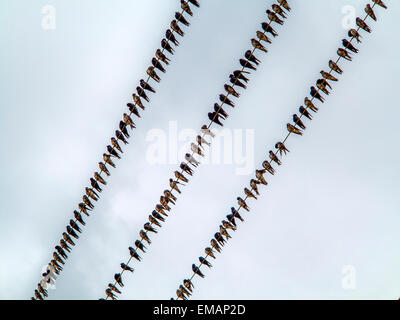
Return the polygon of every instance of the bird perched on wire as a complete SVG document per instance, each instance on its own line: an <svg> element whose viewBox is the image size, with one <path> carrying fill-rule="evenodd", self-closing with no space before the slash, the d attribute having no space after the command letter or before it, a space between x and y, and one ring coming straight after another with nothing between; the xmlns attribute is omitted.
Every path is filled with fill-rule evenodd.
<svg viewBox="0 0 400 320"><path fill-rule="evenodd" d="M175 181L171 178L170 177L169 183L171 188L176 191L180 194L181 192L179 188L178 189L178 184L180 184L179 182Z"/></svg>
<svg viewBox="0 0 400 320"><path fill-rule="evenodd" d="M283 21L278 17L276 13L268 9L267 8L266 12L268 16L268 17L270 20L275 22L281 25L283 25Z"/></svg>
<svg viewBox="0 0 400 320"><path fill-rule="evenodd" d="M330 74L331 73L324 72L326 71L321 70L320 72L323 78L329 80L334 81L338 81L338 79Z"/></svg>
<svg viewBox="0 0 400 320"><path fill-rule="evenodd" d="M110 288L107 288L105 291L107 297L111 298L112 300L116 300L116 296L112 291Z"/></svg>
<svg viewBox="0 0 400 320"><path fill-rule="evenodd" d="M72 236L76 239L79 239L79 237L75 231L69 226L67 226L66 229L68 234Z"/></svg>
<svg viewBox="0 0 400 320"><path fill-rule="evenodd" d="M144 79L141 79L140 82L140 86L144 89L149 91L153 93L157 93L156 92Z"/></svg>
<svg viewBox="0 0 400 320"><path fill-rule="evenodd" d="M268 183L265 179L263 175L266 171L264 170L256 170L256 174L255 172L256 177L260 182L261 183L265 185L269 184Z"/></svg>
<svg viewBox="0 0 400 320"><path fill-rule="evenodd" d="M252 65L249 61L242 58L240 59L239 60L240 65L244 68L247 68L253 70L257 70L255 66Z"/></svg>
<svg viewBox="0 0 400 320"><path fill-rule="evenodd" d="M348 31L348 36L356 39L357 43L361 43L361 39L360 41L361 36L357 30L353 28Z"/></svg>
<svg viewBox="0 0 400 320"><path fill-rule="evenodd" d="M133 95L132 93L132 97L135 104L139 106L142 110L145 110L145 107L142 102L139 96L134 93Z"/></svg>
<svg viewBox="0 0 400 320"><path fill-rule="evenodd" d="M215 137L215 134L205 125L204 124L201 128L201 132L205 134L206 135L208 135L213 138Z"/></svg>
<svg viewBox="0 0 400 320"><path fill-rule="evenodd" d="M269 152L269 158L273 161L279 165L281 165L281 161L279 159L271 149Z"/></svg>
<svg viewBox="0 0 400 320"><path fill-rule="evenodd" d="M327 88L327 87L331 88L331 87L328 82L324 79L318 79L316 82L316 86L323 92L328 95L330 94Z"/></svg>
<svg viewBox="0 0 400 320"><path fill-rule="evenodd" d="M148 102L150 102L150 100L146 93L144 89L139 86L137 86L136 89L138 96L143 98ZM159 48L156 52L156 54L157 58L158 58L162 61L160 58L160 57L157 56L157 52L159 51ZM160 52L161 54L161 51Z"/></svg>
<svg viewBox="0 0 400 320"><path fill-rule="evenodd" d="M181 8L191 16L193 16L193 13L189 5L185 0L181 0Z"/></svg>
<svg viewBox="0 0 400 320"><path fill-rule="evenodd" d="M200 7L200 5L198 1L196 0L188 0L188 1L197 7Z"/></svg>
<svg viewBox="0 0 400 320"><path fill-rule="evenodd" d="M294 114L293 117L293 122L297 125L302 129L305 130L306 128L306 127L299 117L298 118L297 114Z"/></svg>
<svg viewBox="0 0 400 320"><path fill-rule="evenodd" d="M150 245L151 243L151 241L147 235L145 231L141 230L140 229L139 235L141 239L145 241Z"/></svg>
<svg viewBox="0 0 400 320"><path fill-rule="evenodd" d="M258 30L256 33L258 39L262 41L265 41L267 43L272 43L272 41L262 32Z"/></svg>
<svg viewBox="0 0 400 320"><path fill-rule="evenodd" d="M66 240L61 239L60 242L61 247L68 252L71 252L72 249L71 249L65 241Z"/></svg>
<svg viewBox="0 0 400 320"><path fill-rule="evenodd" d="M121 159L121 157L119 155L112 146L108 145L107 146L107 150L110 155L115 157L119 159Z"/></svg>
<svg viewBox="0 0 400 320"><path fill-rule="evenodd" d="M160 196L160 203L162 206L163 207L168 211L172 210L171 209L171 207L167 204L169 203L169 199L163 196Z"/></svg>
<svg viewBox="0 0 400 320"><path fill-rule="evenodd" d="M179 44L179 42L175 37L173 33L170 29L167 29L166 32L165 36L167 40L172 42L176 46L180 45Z"/></svg>
<svg viewBox="0 0 400 320"><path fill-rule="evenodd" d="M82 197L83 203L89 207L91 209L95 208L94 207L94 206L86 195L83 195Z"/></svg>
<svg viewBox="0 0 400 320"><path fill-rule="evenodd" d="M120 146L116 138L112 137L110 140L113 147L119 151L119 152L123 153L123 151ZM125 124L132 125L131 128L135 127L134 126L134 124L132 120L125 112L123 118L124 116L124 119L126 114L126 119L131 120L129 121L125 121L125 119L124 120ZM132 123L129 123L130 122Z"/></svg>
<svg viewBox="0 0 400 320"><path fill-rule="evenodd" d="M288 11L292 10L291 9L289 5L288 4L287 0L278 0L278 3Z"/></svg>
<svg viewBox="0 0 400 320"><path fill-rule="evenodd" d="M305 105L313 111L316 112L319 110L312 102L308 97L305 97L304 101Z"/></svg>
<svg viewBox="0 0 400 320"><path fill-rule="evenodd" d="M98 172L95 172L94 175L94 177L96 180L97 181L103 184L103 185L107 185L107 182L102 178Z"/></svg>
<svg viewBox="0 0 400 320"><path fill-rule="evenodd" d="M245 194L248 198L252 198L257 199L257 198L248 188L244 188L244 192Z"/></svg>
<svg viewBox="0 0 400 320"><path fill-rule="evenodd" d="M337 50L337 54L341 57L349 61L352 61L352 59L347 50L343 49L344 48L340 48Z"/></svg>
<svg viewBox="0 0 400 320"><path fill-rule="evenodd" d="M149 66L147 70L146 71L146 72L151 78L157 82L160 82L161 79L160 78L156 72L155 73L154 66ZM165 40L166 39L162 40L165 41ZM169 46L168 43L167 45Z"/></svg>
<svg viewBox="0 0 400 320"><path fill-rule="evenodd" d="M96 201L97 201L99 197L98 195L93 189L86 187L85 190L87 196Z"/></svg>
<svg viewBox="0 0 400 320"><path fill-rule="evenodd" d="M200 164L193 156L188 153L186 153L185 156L185 160L189 162L189 163L195 167L196 167Z"/></svg>
<svg viewBox="0 0 400 320"><path fill-rule="evenodd" d="M218 232L214 234L214 238L218 241L217 242L223 246L224 246L224 244L226 241L222 236L220 232Z"/></svg>
<svg viewBox="0 0 400 320"><path fill-rule="evenodd" d="M127 108L128 106L129 111L139 118L141 118L140 114L137 107L133 104L131 103L127 103Z"/></svg>
<svg viewBox="0 0 400 320"><path fill-rule="evenodd" d="M114 168L116 168L116 167L112 160L111 161L111 156L105 153L104 152L103 157L104 162L108 164Z"/></svg>
<svg viewBox="0 0 400 320"><path fill-rule="evenodd" d="M375 21L377 20L376 16L370 4L367 4L364 10L368 15L369 16Z"/></svg>
<svg viewBox="0 0 400 320"><path fill-rule="evenodd" d="M234 107L234 103L225 95L224 94L220 94L219 96L219 100L223 103L224 103L232 107Z"/></svg>
<svg viewBox="0 0 400 320"><path fill-rule="evenodd" d="M166 197L170 199L171 202L171 198L174 202L175 201L178 199L168 190L164 190L164 192L163 192L165 196Z"/></svg>
<svg viewBox="0 0 400 320"><path fill-rule="evenodd" d="M282 142L278 142L275 144L275 148L279 150L280 155L282 156L282 152L283 153L286 155L287 152L290 152Z"/></svg>
<svg viewBox="0 0 400 320"><path fill-rule="evenodd" d="M69 244L73 246L75 246L75 244L72 240L70 236L65 232L64 231L62 235L64 240Z"/></svg>
<svg viewBox="0 0 400 320"><path fill-rule="evenodd" d="M204 153L203 155L202 151L196 144L192 143L191 144L191 150L195 153L199 155L204 157Z"/></svg>
<svg viewBox="0 0 400 320"><path fill-rule="evenodd" d="M204 276L198 267L194 264L192 264L192 271L196 274L200 276L202 278L204 278Z"/></svg>
<svg viewBox="0 0 400 320"><path fill-rule="evenodd" d="M292 125L293 124L288 123L287 126L287 128L288 132L293 133L298 135L302 135L303 134L301 130Z"/></svg>
<svg viewBox="0 0 400 320"><path fill-rule="evenodd" d="M155 53L156 58L163 62L167 65L169 65L169 63L170 59L166 57L160 49L157 49L156 54ZM143 96L148 102L150 101Z"/></svg>
<svg viewBox="0 0 400 320"><path fill-rule="evenodd" d="M245 53L245 58L254 63L258 66L261 61L253 54L251 50L247 50Z"/></svg>
<svg viewBox="0 0 400 320"><path fill-rule="evenodd" d="M233 76L246 82L246 83L250 80L245 76L243 75L246 74L250 74L250 72L242 70L236 70L232 72Z"/></svg>
<svg viewBox="0 0 400 320"><path fill-rule="evenodd" d="M128 271L133 273L134 271L135 270L124 263L121 263L120 266L122 270Z"/></svg>
<svg viewBox="0 0 400 320"><path fill-rule="evenodd" d="M58 254L59 253L53 252L53 257L55 261L56 259L56 261L61 263L62 265L66 264L64 262Z"/></svg>
<svg viewBox="0 0 400 320"><path fill-rule="evenodd" d="M262 165L265 170L269 172L269 173L273 175L275 174L275 170L272 166L269 161L263 161Z"/></svg>
<svg viewBox="0 0 400 320"><path fill-rule="evenodd" d="M141 258L136 251L137 250L135 250L131 247L129 247L129 249L131 257L135 258L136 260L141 261Z"/></svg>
<svg viewBox="0 0 400 320"><path fill-rule="evenodd" d="M237 197L238 204L239 206L244 208L245 210L249 212L250 211L248 206L246 202L240 197Z"/></svg>
<svg viewBox="0 0 400 320"><path fill-rule="evenodd" d="M181 173L177 171L174 172L176 178L182 181L187 183L188 181L188 179Z"/></svg>
<svg viewBox="0 0 400 320"><path fill-rule="evenodd" d="M288 18L287 17L284 10L283 11L282 7L276 4L273 4L272 7L273 11L284 19Z"/></svg>
<svg viewBox="0 0 400 320"><path fill-rule="evenodd" d="M210 268L212 267L211 263L208 262L204 257L200 256L199 259L200 263L205 265Z"/></svg>
<svg viewBox="0 0 400 320"><path fill-rule="evenodd" d="M127 142L123 134L118 130L116 130L115 133L115 135L117 139L122 141L125 145L130 143L128 141Z"/></svg>
<svg viewBox="0 0 400 320"><path fill-rule="evenodd" d="M186 288L191 292L193 291L191 290L195 287L194 286L190 279L185 279L184 278L183 283L185 287Z"/></svg>
<svg viewBox="0 0 400 320"><path fill-rule="evenodd" d="M187 296L189 296L192 294L184 287L182 286L184 285L180 285L179 288L180 291Z"/></svg>
<svg viewBox="0 0 400 320"><path fill-rule="evenodd" d="M121 294L121 291L115 286L111 283L109 283L108 286L111 290L119 294Z"/></svg>
<svg viewBox="0 0 400 320"><path fill-rule="evenodd" d="M208 146L212 145L201 136L199 134L196 138L196 143L197 141L198 145L204 149L203 144L204 146L204 144ZM222 108L218 111L221 112L223 109Z"/></svg>
<svg viewBox="0 0 400 320"><path fill-rule="evenodd" d="M68 257L64 250L63 249L63 248L57 245L56 247L55 245L55 248L59 255L62 255L60 256L64 259L67 259Z"/></svg>
<svg viewBox="0 0 400 320"><path fill-rule="evenodd" d="M102 172L103 172L108 176L110 176L110 172L109 171L103 162L99 162L98 164L99 168L101 171Z"/></svg>
<svg viewBox="0 0 400 320"><path fill-rule="evenodd" d="M319 100L323 103L324 102L324 98L322 97L314 86L313 85L310 89L310 95L315 98Z"/></svg>
<svg viewBox="0 0 400 320"><path fill-rule="evenodd" d="M216 259L216 258L212 249L213 248L207 247L206 246L205 251L206 255L211 257L215 259Z"/></svg>
<svg viewBox="0 0 400 320"><path fill-rule="evenodd" d="M82 231L77 223L72 219L70 219L70 226L74 229L80 233L82 233Z"/></svg>
<svg viewBox="0 0 400 320"><path fill-rule="evenodd" d="M382 0L372 0L374 3L384 8L385 9L387 9L387 7Z"/></svg>
<svg viewBox="0 0 400 320"><path fill-rule="evenodd" d="M130 136L126 128L126 127L125 123L121 120L119 123L119 128L126 138L129 138Z"/></svg>
<svg viewBox="0 0 400 320"><path fill-rule="evenodd" d="M329 63L329 67L333 70L339 74L341 74L344 72L341 69L334 61L330 60Z"/></svg>
<svg viewBox="0 0 400 320"><path fill-rule="evenodd" d="M150 223L148 222L144 224L144 229L149 232L158 233L158 231L152 227Z"/></svg>
<svg viewBox="0 0 400 320"><path fill-rule="evenodd" d="M124 113L123 116L123 121L126 126L130 126L131 130L132 129L136 128L135 124L132 119L128 114ZM122 150L118 150L121 152L122 152ZM113 145L114 147L114 144Z"/></svg>
<svg viewBox="0 0 400 320"><path fill-rule="evenodd" d="M181 36L184 36L184 32L182 31L177 23L177 22L175 19L171 21L170 25L171 29L175 31L175 32Z"/></svg>
<svg viewBox="0 0 400 320"><path fill-rule="evenodd" d="M210 243L212 247L213 248L218 252L220 253L221 252L221 248L220 247L215 239L212 239L210 242Z"/></svg>
<svg viewBox="0 0 400 320"><path fill-rule="evenodd" d="M225 228L221 225L220 224L219 229L221 234L226 237L227 241L230 237L231 239L231 237L227 231L226 228Z"/></svg>
<svg viewBox="0 0 400 320"><path fill-rule="evenodd" d="M347 49L348 49L353 52L356 53L357 53L360 51L352 45L347 39L343 39L342 42L343 46Z"/></svg>
<svg viewBox="0 0 400 320"><path fill-rule="evenodd" d="M162 65L155 57L153 57L151 63L152 61L152 65L156 68L164 73L166 72L165 68Z"/></svg>
<svg viewBox="0 0 400 320"><path fill-rule="evenodd" d="M193 171L186 163L182 162L180 165L180 169L181 169L185 172L191 176L193 175Z"/></svg>
<svg viewBox="0 0 400 320"><path fill-rule="evenodd" d="M151 215L150 214L148 218L151 223L159 227L162 227L160 223L154 218L155 217Z"/></svg>
<svg viewBox="0 0 400 320"><path fill-rule="evenodd" d="M138 240L135 241L135 246L145 253L146 251L145 252L146 247Z"/></svg>
<svg viewBox="0 0 400 320"><path fill-rule="evenodd" d="M299 112L309 119L310 120L312 120L312 115L302 106L299 107Z"/></svg>
<svg viewBox="0 0 400 320"><path fill-rule="evenodd" d="M258 186L259 183L260 185L260 182L254 179L251 179L250 182L250 187L255 191L257 195L259 195Z"/></svg>
<svg viewBox="0 0 400 320"><path fill-rule="evenodd" d="M190 24L184 17L181 13L177 12L176 11L175 16L176 20L182 23L186 26L189 26Z"/></svg>
<svg viewBox="0 0 400 320"><path fill-rule="evenodd" d="M240 79L232 74L229 75L230 81L233 85L235 85L239 86L245 89L247 88L247 86L239 80Z"/></svg>
<svg viewBox="0 0 400 320"><path fill-rule="evenodd" d="M122 283L122 278L120 273L116 273L114 276L115 281L122 287L124 286L123 281Z"/></svg>
<svg viewBox="0 0 400 320"><path fill-rule="evenodd" d="M252 46L256 49L263 51L266 53L269 51L259 42L259 41L254 38L252 38L251 41ZM253 56L257 62L257 60L260 62L258 59ZM250 60L245 54L245 57L251 61L253 60ZM251 50L250 52L250 56L252 56L251 54ZM259 63L254 62L258 65Z"/></svg>
<svg viewBox="0 0 400 320"><path fill-rule="evenodd" d="M226 85L225 83L224 88L227 93L232 95L238 98L240 97L240 94L231 86L227 84Z"/></svg>
<svg viewBox="0 0 400 320"><path fill-rule="evenodd" d="M83 203L79 203L78 206L79 210L83 212L88 216L89 216L89 213L87 211L91 209L87 208L85 204Z"/></svg>
<svg viewBox="0 0 400 320"><path fill-rule="evenodd" d="M186 296L185 296L181 290L177 289L176 292L177 297L183 300L187 300Z"/></svg>
<svg viewBox="0 0 400 320"><path fill-rule="evenodd" d="M234 230L232 231L236 231L236 226L232 224L232 223L225 220L222 220L222 224L224 228Z"/></svg>
<svg viewBox="0 0 400 320"><path fill-rule="evenodd" d="M365 21L358 17L356 19L356 23L358 27L359 27L365 31L369 33L371 33L371 29L367 24Z"/></svg>
<svg viewBox="0 0 400 320"><path fill-rule="evenodd" d="M263 30L266 32L271 34L274 38L279 35L275 32L275 31L270 25L269 23L265 22L264 21L261 25Z"/></svg>

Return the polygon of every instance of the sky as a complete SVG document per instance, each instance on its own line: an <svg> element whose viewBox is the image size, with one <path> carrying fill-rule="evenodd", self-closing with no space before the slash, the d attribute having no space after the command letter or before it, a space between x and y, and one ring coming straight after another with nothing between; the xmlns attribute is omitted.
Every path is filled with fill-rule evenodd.
<svg viewBox="0 0 400 320"><path fill-rule="evenodd" d="M397 91L400 66L398 59L400 2L386 0L389 10L375 9L379 21L368 20L373 33L362 32L363 38L353 62L341 62L344 73L312 121L305 120L307 129L302 137L291 135L286 145L290 151L266 188L260 188L260 199L247 201L251 211L243 214L244 219L209 269L202 269L206 279L195 278L193 299L398 299L400 283L398 247L400 243L399 224L400 164ZM103 154L140 79L146 77L145 72L175 12L181 10L178 0L118 1L0 0L0 131L4 150L0 159L0 299L29 299L65 228ZM193 7L194 15L173 56L160 84L153 84L158 93L152 94L123 153L91 215L85 219L87 224L56 283L56 289L49 292L49 299L98 299L129 256L129 250L180 162L190 140L184 137L208 122L207 116L232 71L240 67L238 60L251 47L250 40L260 28L273 1L201 0L201 9ZM347 33L342 23L350 4L363 19L366 1L355 0L289 1L292 9L284 25L275 27L279 35L268 48L268 53L256 53L262 64L251 75L247 90L238 89L241 94L234 108L225 107L230 117L225 121L226 135L233 134L233 151L228 148L228 157L218 162L199 166L157 235L151 235L152 243L140 264L134 262L135 274L124 274L125 287L119 299L170 299L183 279L192 276L191 265L196 262L220 224L243 191L274 145L286 136L286 126L319 76L319 71L328 69L328 60L336 58L336 50ZM56 29L48 30L42 28L43 8L46 4L56 8ZM160 151L162 163L155 163L152 151L162 137L167 137L167 155ZM229 152L245 155L249 171L236 155L230 163Z"/></svg>

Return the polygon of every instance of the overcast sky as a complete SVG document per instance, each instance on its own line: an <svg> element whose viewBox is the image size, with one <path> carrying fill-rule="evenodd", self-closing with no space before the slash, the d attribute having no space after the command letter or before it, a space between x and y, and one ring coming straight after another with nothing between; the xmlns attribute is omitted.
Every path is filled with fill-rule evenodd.
<svg viewBox="0 0 400 320"><path fill-rule="evenodd" d="M386 0L389 9L376 8L378 22L368 21L374 32L362 32L363 38L353 62L341 62L344 73L312 122L306 120L307 129L303 137L292 136L287 143L290 152L267 187L261 189L259 201L249 200L250 213L243 213L244 219L209 271L204 269L205 279L195 279L193 299L398 299L400 283L399 231L400 217L398 98L400 2ZM0 132L3 143L0 186L0 299L27 299L32 296L43 267L47 264L93 173L140 79L146 76L145 72L175 11L180 11L179 0L116 1L96 0L76 1L0 0ZM217 101L230 72L239 68L238 60L250 46L250 40L266 18L265 11L273 1L201 0L201 9L194 8L190 28L182 27L186 34L162 77L146 109L114 170L72 253L49 299L98 299L129 256L128 247L133 245L139 232L180 163L150 164L147 154L152 143L148 139L160 128L172 142L177 142L168 133L169 125L177 124L178 133L185 129L199 130ZM258 169L270 149L286 135L286 126L319 76L320 69L328 70L328 60L336 57L335 51L347 33L342 24L344 6L352 5L363 19L366 0L303 0L290 2L292 10L284 26L275 27L279 35L269 47L269 54L256 52L261 64L233 109L226 107L230 114L224 126L245 138L246 128L251 136L244 144L251 147L254 133L254 153L250 150L247 155ZM238 174L241 163L200 165L158 234L150 236L153 242L141 263L134 263L135 274L124 274L121 299L170 299L183 279L191 276L191 264L196 262L218 227L252 177L252 173ZM42 7L49 4L56 8L56 30L42 30ZM343 288L346 266L355 272L355 289Z"/></svg>

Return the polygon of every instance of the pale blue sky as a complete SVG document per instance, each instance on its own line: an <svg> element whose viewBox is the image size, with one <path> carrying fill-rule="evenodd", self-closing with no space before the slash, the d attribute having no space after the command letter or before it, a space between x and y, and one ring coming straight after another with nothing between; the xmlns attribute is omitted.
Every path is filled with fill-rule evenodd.
<svg viewBox="0 0 400 320"><path fill-rule="evenodd" d="M359 52L351 63L342 62L344 73L302 137L291 137L287 144L290 153L258 201L248 201L252 210L209 270L204 270L206 279L196 279L194 299L394 299L399 297L399 182L398 120L399 24L400 2L386 0L390 10L377 9L378 22L369 21L374 33L364 33ZM41 269L50 259L51 253L82 195L83 191L122 115L161 40L174 12L180 9L178 0L116 1L54 1L0 0L0 133L5 144L0 163L1 170L0 189L0 299L28 299L40 278ZM144 156L149 145L145 138L148 131L155 128L168 129L169 120L178 121L178 128L200 128L217 99L230 72L239 67L238 60L250 46L250 40L266 18L265 11L273 1L202 0L200 9L193 8L194 16L167 70L138 126L99 201L57 282L57 290L50 292L50 299L96 299L104 296L104 290L128 255L129 249L178 164L151 166ZM263 61L226 122L227 129L255 129L255 161L258 168L276 142L285 136L287 123L319 76L347 33L341 26L343 5L353 5L361 17L367 0L290 1L293 9L267 54L257 55ZM191 263L196 263L220 223L250 180L250 176L235 174L235 165L200 165L164 226L156 236L142 263L135 264L136 274L124 276L125 285L121 299L170 299L180 282L191 275ZM41 29L41 8L47 4L55 5L57 29L52 32ZM345 291L341 285L344 265L353 265L356 269L357 289Z"/></svg>

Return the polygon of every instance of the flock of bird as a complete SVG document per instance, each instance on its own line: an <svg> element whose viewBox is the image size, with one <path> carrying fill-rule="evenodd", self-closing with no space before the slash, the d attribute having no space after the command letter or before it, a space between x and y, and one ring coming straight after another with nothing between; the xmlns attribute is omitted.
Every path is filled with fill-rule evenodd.
<svg viewBox="0 0 400 320"><path fill-rule="evenodd" d="M255 55L256 50L268 52L265 45L272 42L269 36L274 38L278 35L271 25L272 22L282 25L291 9L287 0L277 0L279 4L272 4L272 10L266 10L269 21L261 24L263 31L257 30L255 38L251 39L252 50L247 50L239 62L242 69L234 70L229 76L230 84L224 84L225 93L219 95L220 103L215 103L212 111L208 113L210 123L201 127L201 135L196 136L196 143L191 143L191 152L185 154L185 161L180 164L180 170L174 171L174 178L169 179L169 189L164 190L155 208L139 233L139 237L129 249L130 258L127 262L120 264L121 271L114 275L114 283L109 283L105 291L107 299L115 300L123 287L122 274L126 271L135 272L129 263L134 259L141 262L141 255L147 251L147 245L151 244L150 233L157 233L156 227L161 227L181 191L180 188L190 181L187 176L192 176L196 167L200 164L200 158L204 156L205 145L211 146L206 137L211 139L216 135L209 129L213 123L222 126L229 113L222 108L224 104L234 108L235 104L229 97L239 98L240 94L235 87L246 89L250 70L256 70L261 61ZM34 300L42 300L49 295L45 287L63 270L65 262L85 224L82 214L89 216L89 211L94 209L93 203L99 199L102 188L107 183L102 175L110 176L109 166L115 168L114 160L120 158L123 152L120 143L127 144L130 136L127 128L134 129L135 125L131 117L133 114L140 119L139 109L145 109L142 99L150 101L146 91L156 93L149 81L150 79L160 83L160 78L155 69L166 73L163 63L168 66L170 59L165 55L165 51L173 54L174 50L170 44L180 45L174 34L185 35L178 23L189 26L189 22L185 19L184 14L194 15L189 3L197 7L200 6L197 0L181 1L182 13L176 12L164 39L161 42L161 49L157 49L155 56L151 61L152 65L147 69L148 80L141 79L136 91L132 96L134 103L126 103L130 113L124 113L114 137L110 139L111 144L106 147L107 153L103 153L103 161L99 163L100 172L95 172L90 181L90 187L86 187L82 200L78 205L79 210L74 210L74 219L70 220L68 225L53 253L53 257L35 291ZM342 39L343 48L337 50L338 59L329 61L330 72L321 70L321 76L310 89L310 97L304 99L304 106L300 106L299 115L293 114L293 123L287 123L288 134L285 139L275 144L276 151L269 150L269 159L262 163L263 168L255 171L255 179L250 179L250 188L244 188L244 197L237 197L238 208L231 207L231 211L221 223L218 230L204 251L206 256L199 256L199 265L192 264L192 276L182 282L176 292L178 299L187 299L192 293L194 287L192 281L195 275L205 278L200 268L205 265L211 269L212 265L206 258L210 257L214 259L231 236L228 232L237 230L237 220L245 221L239 212L242 207L246 212L250 210L246 201L250 198L257 199L259 186L268 184L264 174L275 174L274 164L280 166L282 157L289 151L285 145L286 141L291 134L302 135L306 127L303 116L311 120L313 116L311 112L316 112L320 109L312 102L316 99L323 103L326 95L330 95L331 85L339 79L331 73L335 72L338 76L343 72L338 63L342 58L351 61L353 54L359 51L352 43L354 39L360 44L360 29L371 32L370 28L365 21L369 17L376 21L376 17L373 9L375 5L387 8L381 0L372 0L374 4L365 8L367 15L364 20L356 18L358 29L351 29L348 33L350 40Z"/></svg>
<svg viewBox="0 0 400 320"><path fill-rule="evenodd" d="M304 106L299 107L300 116L293 114L293 123L287 123L287 134L284 140L280 141L275 144L276 151L269 150L269 160L262 161L262 169L255 171L255 178L250 180L250 188L244 188L244 192L245 198L237 197L238 208L232 207L231 214L226 215L226 220L222 220L218 230L210 241L210 245L204 249L205 256L199 256L199 266L192 264L192 277L183 280L176 291L176 295L178 299L187 300L192 294L194 286L192 280L196 275L204 279L204 275L201 270L202 266L212 267L212 264L206 259L209 257L216 260L216 252L220 253L222 248L231 237L228 231L237 231L237 225L236 220L244 221L239 212L241 208L249 212L250 210L246 200L252 198L256 200L259 194L258 186L269 184L264 176L267 172L273 176L276 172L273 165L281 166L281 160L289 151L285 145L288 138L291 134L302 135L306 127L301 119L303 116L312 121L312 114L309 110L315 113L320 109L313 102L314 98L324 103L324 97L320 92L326 95L330 95L331 84L338 81L337 75L344 73L337 63L343 58L350 61L352 60L351 53L358 53L358 49L351 43L355 39L359 44L361 41L360 29L370 33L371 29L365 21L369 17L376 21L376 16L373 9L376 4L386 9L386 5L380 0L373 0L373 6L366 4L365 11L367 15L364 19L357 18L356 22L358 29L351 29L348 33L350 40L345 39L341 40L344 48L338 48L337 53L338 57L336 61L330 60L328 64L330 69L329 73L323 70L320 73L322 77L316 81L317 90L313 85L310 90L310 97L304 98ZM331 73L336 72L336 77Z"/></svg>
<svg viewBox="0 0 400 320"><path fill-rule="evenodd" d="M204 146L210 146L210 142L206 140L206 137L213 138L215 135L210 129L213 122L223 127L222 121L228 117L228 113L223 108L224 103L234 108L234 102L228 97L231 95L239 99L240 95L235 89L235 86L245 89L249 79L245 76L251 72L244 69L255 70L260 61L253 53L257 50L268 52L263 43L272 43L271 39L265 34L268 33L275 37L278 35L271 25L274 22L281 25L286 17L285 9L290 12L290 6L286 0L278 0L279 5L274 3L271 10L265 10L270 22L261 22L262 31L258 30L256 33L257 37L250 40L253 50L247 50L244 55L244 58L240 58L239 62L242 68L231 73L229 77L230 84L224 84L225 93L219 95L220 104L215 102L213 112L208 113L208 117L210 121L209 125L204 124L201 128L202 135L196 136L196 143L191 143L191 153L185 153L185 162L180 163L180 170L174 171L174 178L169 179L169 189L164 190L159 200L143 228L139 233L140 240L136 240L134 244L135 248L128 247L130 256L127 262L119 264L122 270L114 275L114 283L109 283L105 291L106 295L106 299L116 299L116 294L122 293L116 285L123 286L122 275L125 271L135 271L129 265L133 259L141 262L141 254L146 252L145 244L150 245L149 233L157 233L156 227L161 227L171 209L171 205L175 204L177 197L181 192L180 188L190 181L188 176L192 176L196 167L200 164L199 157L204 157Z"/></svg>
<svg viewBox="0 0 400 320"><path fill-rule="evenodd" d="M63 233L58 245L55 246L55 250L52 255L53 259L47 264L51 266L56 274L60 274L71 250L82 231L82 227L86 225L82 214L89 216L89 211L94 210L94 203L99 200L103 185L107 185L106 177L110 176L110 167L116 168L115 159L120 159L123 152L120 143L127 145L130 135L128 128L132 129L137 128L132 118L132 114L138 118L141 118L139 110L146 110L142 99L148 102L151 101L145 91L154 93L156 92L149 82L151 78L158 83L161 79L157 73L156 69L164 73L167 72L162 64L169 65L170 60L164 52L167 51L172 55L174 50L170 44L172 42L176 47L180 44L174 34L184 37L184 31L180 28L179 23L189 27L190 23L185 19L184 12L193 17L193 12L189 4L190 3L197 7L201 7L197 0L180 0L181 4L182 12L176 12L175 17L170 24L170 29L167 29L165 35L161 42L161 49L157 49L155 55L151 61L152 65L147 68L146 72L148 76L147 80L141 79L136 89L136 93L132 94L133 103L127 103L129 112L124 113L116 131L115 136L110 138L110 143L106 148L107 152L102 155L103 161L98 163L99 171L94 173L93 177L90 180L90 186L85 187L85 193L82 198L82 202L79 203L77 209L73 211L74 219L70 219L69 224ZM38 284L35 290L33 299L41 300L48 296L45 284L51 281L44 273L41 280ZM105 176L101 176L104 172Z"/></svg>

